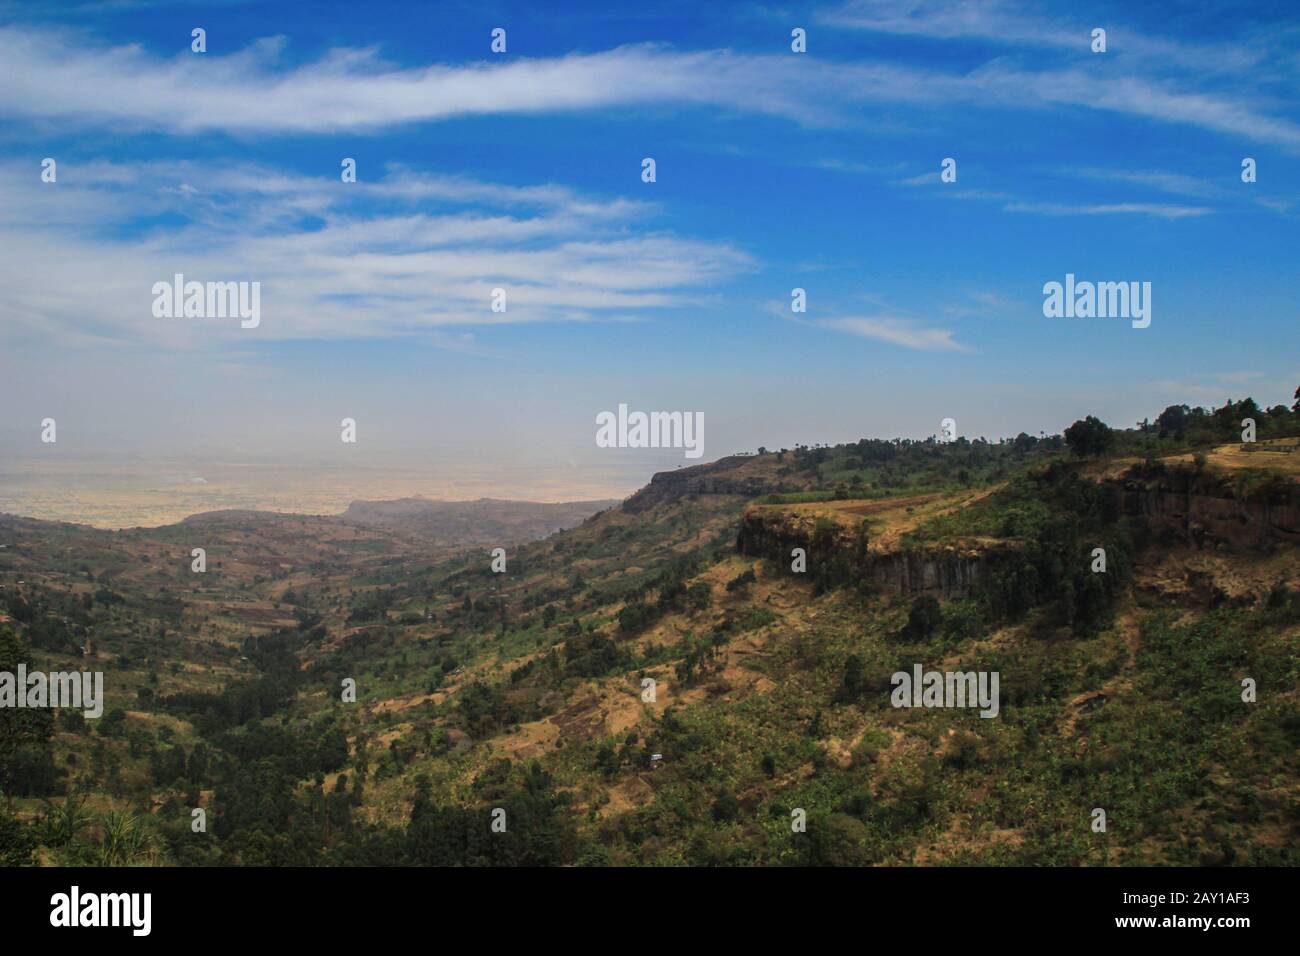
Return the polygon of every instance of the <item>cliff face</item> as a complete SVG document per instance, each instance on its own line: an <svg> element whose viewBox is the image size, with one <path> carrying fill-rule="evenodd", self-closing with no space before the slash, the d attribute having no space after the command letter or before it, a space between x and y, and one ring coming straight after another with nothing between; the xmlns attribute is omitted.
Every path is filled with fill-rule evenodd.
<svg viewBox="0 0 1300 956"><path fill-rule="evenodd" d="M1013 550L1013 545L969 547L958 544L931 545L907 550L874 551L848 528L831 529L774 509L751 509L743 516L737 542L739 553L770 559L789 569L793 548L805 549L810 574L834 584L867 583L884 592L909 596L927 594L944 599L966 597L991 567Z"/></svg>
<svg viewBox="0 0 1300 956"><path fill-rule="evenodd" d="M789 570L793 548L805 549L810 580L832 585L867 583L886 593L910 596L927 594L944 599L969 596L1019 545L1015 540L979 539L938 542L904 548L872 544L850 525L817 519L814 515L776 506L749 506L742 518L736 549L742 554L769 559ZM1153 542L1211 550L1271 552L1275 547L1300 544L1300 485L1281 477L1228 475L1179 466L1136 467L1101 484L1114 498L1114 514L1128 516L1145 526Z"/></svg>
<svg viewBox="0 0 1300 956"><path fill-rule="evenodd" d="M1277 480L1246 490L1224 477L1177 469L1149 475L1135 468L1127 476L1106 482L1118 499L1122 513L1143 520L1154 535L1161 539L1183 541L1199 549L1271 551L1277 544L1300 544L1300 491L1294 483Z"/></svg>
<svg viewBox="0 0 1300 956"><path fill-rule="evenodd" d="M800 485L777 480L768 462L756 456L733 456L708 464L686 467L653 475L649 484L624 501L623 510L632 513L639 513L661 503L669 502L694 494L725 494L752 497L796 489Z"/></svg>
<svg viewBox="0 0 1300 956"><path fill-rule="evenodd" d="M867 563L868 576L881 590L904 595L930 594L944 598L961 598L970 594L997 555L986 550L974 549L966 551L955 548L935 548L922 551L897 552L879 556Z"/></svg>

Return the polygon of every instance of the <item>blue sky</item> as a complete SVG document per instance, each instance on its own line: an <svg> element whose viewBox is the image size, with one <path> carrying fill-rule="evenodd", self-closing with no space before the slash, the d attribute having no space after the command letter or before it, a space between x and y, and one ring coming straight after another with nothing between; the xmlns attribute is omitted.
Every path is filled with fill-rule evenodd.
<svg viewBox="0 0 1300 956"><path fill-rule="evenodd" d="M1209 404L1248 394L1269 405L1288 400L1297 383L1297 228L1300 224L1300 14L1293 3L1224 5L871 2L777 5L687 3L521 4L158 4L128 1L94 6L0 3L0 437L16 458L37 453L35 421L58 418L61 455L336 457L339 418L357 418L365 462L476 460L559 472L620 453L594 447L594 415L618 406L705 413L705 460L756 446L932 434L949 415L967 437L1058 430L1088 413L1125 426L1174 402ZM152 317L150 285L179 271L197 280L262 282L262 325ZM1152 325L1139 331L1120 319L1045 319L1042 286L1065 277L1152 283ZM630 489L653 467L682 463L680 452L621 457ZM358 183L339 182L342 158L357 159ZM58 160L58 183L40 182L42 158ZM490 312L491 288L507 288L507 312ZM790 312L791 288L807 290L808 312ZM957 159L957 182L938 181L943 158ZM190 52L192 28L207 30L207 53ZM1242 158L1257 160L1258 182L1241 182ZM807 30L807 53L790 51L793 28ZM1107 30L1107 52L1091 52L1092 28ZM506 53L489 51L494 27L506 29ZM641 182L642 158L656 159L657 182Z"/></svg>

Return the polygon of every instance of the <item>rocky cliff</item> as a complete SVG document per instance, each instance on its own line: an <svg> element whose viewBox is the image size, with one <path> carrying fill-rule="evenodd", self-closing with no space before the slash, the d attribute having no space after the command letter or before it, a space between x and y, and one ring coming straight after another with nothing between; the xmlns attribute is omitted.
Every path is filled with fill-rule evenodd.
<svg viewBox="0 0 1300 956"><path fill-rule="evenodd" d="M880 549L872 547L864 536L845 526L834 527L773 508L751 508L743 516L737 542L739 553L771 559L789 570L793 548L802 548L806 551L808 572L813 579L832 584L865 584L884 592L910 596L928 594L945 599L967 597L990 568L1017 549L1013 542L986 544L956 542L927 545L905 549Z"/></svg>
<svg viewBox="0 0 1300 956"><path fill-rule="evenodd" d="M1282 477L1265 478L1259 476L1205 472L1192 466L1154 466L1136 466L1119 478L1105 482L1117 497L1121 513L1143 520L1153 535L1162 540L1183 541L1199 549L1271 551L1277 544L1300 544L1300 486Z"/></svg>
<svg viewBox="0 0 1300 956"><path fill-rule="evenodd" d="M886 593L957 598L970 595L1000 563L1024 545L1015 539L984 538L933 542L909 546L873 541L854 525L779 506L751 505L742 517L737 543L739 553L769 559L789 570L793 548L805 549L809 579L828 585L867 584ZM1284 476L1206 471L1193 465L1159 463L1136 466L1101 483L1114 497L1114 514L1126 516L1145 528L1151 541L1208 550L1271 552L1275 547L1300 544L1300 486Z"/></svg>
<svg viewBox="0 0 1300 956"><path fill-rule="evenodd" d="M733 456L710 463L653 474L649 484L624 501L623 509L630 513L640 513L658 504L670 502L694 494L724 494L750 497L795 490L805 486L806 482L778 479L772 456Z"/></svg>

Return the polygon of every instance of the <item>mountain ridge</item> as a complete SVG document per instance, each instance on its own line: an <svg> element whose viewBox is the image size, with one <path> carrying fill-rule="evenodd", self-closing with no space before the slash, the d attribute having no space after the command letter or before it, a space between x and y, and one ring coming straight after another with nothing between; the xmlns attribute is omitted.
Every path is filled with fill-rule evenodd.
<svg viewBox="0 0 1300 956"><path fill-rule="evenodd" d="M1086 431L1006 442L862 442L767 452L674 471L568 529L509 546L500 573L481 544L439 547L410 534L402 502L388 529L310 515L115 532L0 520L13 546L0 552L0 599L21 652L48 669L103 668L109 704L101 722L58 721L33 746L41 772L2 780L39 863L90 861L107 851L91 832L60 844L41 834L49 794L106 814L125 805L147 840L134 863L609 864L1048 864L1295 862L1300 703L1294 681L1300 637L1300 563L1290 528L1297 494L1292 412L1276 416L1252 452L1226 440L1235 408L1197 435ZM999 715L891 707L891 674L918 665L1002 675ZM950 575L924 562L945 553L980 562L980 572ZM212 839L191 840L187 807L210 810ZM208 573L190 571L195 533L208 536ZM515 823L497 840L485 824L494 807ZM1091 832L1086 810L1102 806L1114 832ZM1258 683L1258 705L1241 700L1243 677ZM1190 830L1179 821L1206 811L1211 822ZM807 830L792 833L790 816L806 810ZM354 681L355 704L339 696Z"/></svg>

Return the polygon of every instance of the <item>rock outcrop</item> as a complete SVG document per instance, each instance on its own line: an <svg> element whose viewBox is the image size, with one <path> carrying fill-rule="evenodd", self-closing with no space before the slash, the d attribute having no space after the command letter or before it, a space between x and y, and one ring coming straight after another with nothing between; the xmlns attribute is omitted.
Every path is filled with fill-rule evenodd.
<svg viewBox="0 0 1300 956"><path fill-rule="evenodd" d="M692 494L758 496L794 490L801 485L777 480L768 469L762 469L757 456L732 456L707 464L685 467L671 471L655 473L648 484L623 502L623 510L629 513L642 513L658 504L674 501Z"/></svg>
<svg viewBox="0 0 1300 956"><path fill-rule="evenodd" d="M793 548L805 549L810 577L831 584L865 584L883 592L909 596L927 594L946 599L970 595L990 568L1016 550L1013 542L992 545L961 543L937 543L903 549L877 550L849 527L823 524L774 508L750 508L743 517L736 547L741 554L770 559L789 569Z"/></svg>
<svg viewBox="0 0 1300 956"><path fill-rule="evenodd" d="M1157 539L1183 541L1199 549L1270 551L1279 544L1300 544L1300 486L1282 477L1253 479L1249 476L1205 472L1191 467L1137 466L1121 477L1105 482L1119 498L1118 505L1123 514L1142 519Z"/></svg>

